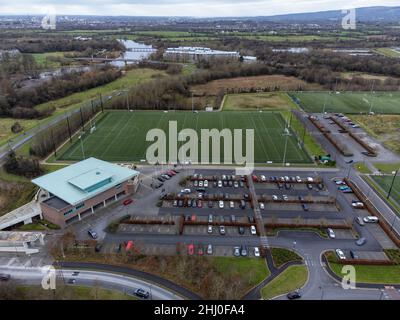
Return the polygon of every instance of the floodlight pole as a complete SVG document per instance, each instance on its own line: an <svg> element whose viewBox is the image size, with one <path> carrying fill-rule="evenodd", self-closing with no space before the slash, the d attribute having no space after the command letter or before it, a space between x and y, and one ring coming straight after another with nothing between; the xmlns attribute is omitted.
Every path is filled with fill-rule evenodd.
<svg viewBox="0 0 400 320"><path fill-rule="evenodd" d="M375 80L374 79L372 84L371 91L371 98L370 107L369 114L373 113L372 112L373 106L373 95L372 97L373 93L375 84Z"/></svg>
<svg viewBox="0 0 400 320"><path fill-rule="evenodd" d="M80 140L81 144L81 148L82 152L83 160L85 160L85 156L83 142L82 135L81 135L77 138Z"/></svg>
<svg viewBox="0 0 400 320"><path fill-rule="evenodd" d="M286 135L285 146L284 153L283 162L282 164L284 168L286 161L287 147L289 134L288 133L284 134Z"/></svg>

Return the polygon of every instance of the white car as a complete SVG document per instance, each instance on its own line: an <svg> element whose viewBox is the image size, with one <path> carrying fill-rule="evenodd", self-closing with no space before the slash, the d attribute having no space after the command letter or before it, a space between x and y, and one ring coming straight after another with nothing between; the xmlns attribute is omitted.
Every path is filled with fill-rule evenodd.
<svg viewBox="0 0 400 320"><path fill-rule="evenodd" d="M260 209L263 210L265 209L265 207L264 203L259 203Z"/></svg>
<svg viewBox="0 0 400 320"><path fill-rule="evenodd" d="M314 179L311 177L307 177L307 181L310 182L314 182Z"/></svg>
<svg viewBox="0 0 400 320"><path fill-rule="evenodd" d="M219 201L219 208L222 209L224 208L224 203L221 199L221 201Z"/></svg>
<svg viewBox="0 0 400 320"><path fill-rule="evenodd" d="M209 225L207 230L208 234L212 234L213 233L213 229L212 225Z"/></svg>
<svg viewBox="0 0 400 320"><path fill-rule="evenodd" d="M230 207L232 210L235 206L233 201L230 201Z"/></svg>
<svg viewBox="0 0 400 320"><path fill-rule="evenodd" d="M364 208L364 204L361 202L352 202L352 206L355 208L361 209Z"/></svg>
<svg viewBox="0 0 400 320"><path fill-rule="evenodd" d="M205 180L204 183L204 187L208 187L209 183L208 185L208 180Z"/></svg>
<svg viewBox="0 0 400 320"><path fill-rule="evenodd" d="M256 235L257 233L255 226L252 225L250 228L251 233L252 235Z"/></svg>
<svg viewBox="0 0 400 320"><path fill-rule="evenodd" d="M344 253L341 249L336 249L335 251L337 255L340 260L346 260L346 257Z"/></svg>
<svg viewBox="0 0 400 320"><path fill-rule="evenodd" d="M334 232L333 229L329 228L327 230L328 234L331 239L335 239L336 237Z"/></svg>
<svg viewBox="0 0 400 320"><path fill-rule="evenodd" d="M287 195L284 195L282 196L284 201L288 201L289 199Z"/></svg>
<svg viewBox="0 0 400 320"><path fill-rule="evenodd" d="M290 181L290 178L287 176L285 176L284 179L287 183L288 182Z"/></svg>
<svg viewBox="0 0 400 320"><path fill-rule="evenodd" d="M296 181L299 183L303 182L302 181L300 177L298 176L296 176Z"/></svg>
<svg viewBox="0 0 400 320"><path fill-rule="evenodd" d="M367 216L369 217L364 217L363 220L365 223L378 223L379 221L379 219L377 217L373 216Z"/></svg>
<svg viewBox="0 0 400 320"><path fill-rule="evenodd" d="M278 196L274 195L272 195L272 199L275 201L277 201L278 200Z"/></svg>
<svg viewBox="0 0 400 320"><path fill-rule="evenodd" d="M260 251L258 247L255 247L254 250L254 256L256 257L260 257Z"/></svg>
<svg viewBox="0 0 400 320"><path fill-rule="evenodd" d="M199 181L198 185L199 187L203 187L203 181Z"/></svg>
<svg viewBox="0 0 400 320"><path fill-rule="evenodd" d="M186 194L190 194L191 193L191 189L184 189L180 191L182 192L180 193Z"/></svg>
<svg viewBox="0 0 400 320"><path fill-rule="evenodd" d="M221 180L219 180L218 183L218 187L220 187L221 188L223 184Z"/></svg>
<svg viewBox="0 0 400 320"><path fill-rule="evenodd" d="M261 181L265 182L266 180L266 179L265 175L261 175L261 177L260 175Z"/></svg>

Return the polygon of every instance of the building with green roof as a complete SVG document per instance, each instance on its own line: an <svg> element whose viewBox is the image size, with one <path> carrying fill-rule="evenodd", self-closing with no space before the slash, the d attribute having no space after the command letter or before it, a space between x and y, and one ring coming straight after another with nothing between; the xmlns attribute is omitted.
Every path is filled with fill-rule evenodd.
<svg viewBox="0 0 400 320"><path fill-rule="evenodd" d="M139 182L139 172L119 165L92 158L87 159L33 180L31 181L44 190L48 192L49 197L41 202L41 206L43 217L49 221L62 227L64 227L75 221L80 220L84 217L93 213L97 210L105 207L111 203L136 192Z"/></svg>

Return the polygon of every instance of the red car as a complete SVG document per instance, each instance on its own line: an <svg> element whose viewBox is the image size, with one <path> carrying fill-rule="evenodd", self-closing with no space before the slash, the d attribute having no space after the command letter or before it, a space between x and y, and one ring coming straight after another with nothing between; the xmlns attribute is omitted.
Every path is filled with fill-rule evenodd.
<svg viewBox="0 0 400 320"><path fill-rule="evenodd" d="M197 254L201 256L204 255L204 251L202 246L199 246L197 252Z"/></svg>
<svg viewBox="0 0 400 320"><path fill-rule="evenodd" d="M177 174L173 171L168 171L167 173L173 176L174 176Z"/></svg>
<svg viewBox="0 0 400 320"><path fill-rule="evenodd" d="M125 201L124 199L123 205L125 205L125 206L130 204L134 201L131 199L126 199Z"/></svg>
<svg viewBox="0 0 400 320"><path fill-rule="evenodd" d="M198 200L197 205L198 208L202 208L203 206L202 201L200 200Z"/></svg>
<svg viewBox="0 0 400 320"><path fill-rule="evenodd" d="M191 217L191 221L196 221L196 216L194 213Z"/></svg>
<svg viewBox="0 0 400 320"><path fill-rule="evenodd" d="M259 180L257 176L255 175L252 176L253 182L258 182Z"/></svg>
<svg viewBox="0 0 400 320"><path fill-rule="evenodd" d="M188 247L188 255L193 255L194 253L194 245L193 244L189 244Z"/></svg>

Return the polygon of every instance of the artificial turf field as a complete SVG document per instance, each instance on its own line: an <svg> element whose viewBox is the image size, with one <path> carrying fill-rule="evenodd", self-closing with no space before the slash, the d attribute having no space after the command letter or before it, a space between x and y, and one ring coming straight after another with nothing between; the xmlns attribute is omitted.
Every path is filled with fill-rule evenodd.
<svg viewBox="0 0 400 320"><path fill-rule="evenodd" d="M307 112L318 113L322 113L326 102L325 112L333 112L353 114L369 113L371 105L373 106L372 111L377 114L400 114L400 92L377 92L372 94L369 92L342 92L338 93L318 92L303 92L299 93L291 93L291 96L297 98L300 106Z"/></svg>
<svg viewBox="0 0 400 320"><path fill-rule="evenodd" d="M146 142L146 135L149 130L156 128L162 129L168 135L169 121L177 121L178 132L184 128L190 128L196 130L200 138L200 129L255 129L254 134L255 163L264 164L268 161L281 163L283 160L286 137L284 133L285 121L280 113L270 112L202 112L198 113L186 112L156 112L136 111L132 112L122 111L107 111L96 122L96 130L92 134L86 133L83 138L83 145L85 158L94 157L108 161L127 161L138 162L146 159L146 149L155 142ZM292 133L288 137L286 163L311 163L312 161L305 151L299 147L296 135ZM77 161L83 159L82 146L79 140L71 145L68 143L59 153L57 160ZM223 161L223 143L221 143L221 161ZM243 131L243 141L246 135ZM243 145L243 154L246 149ZM199 146L199 156L201 149Z"/></svg>

